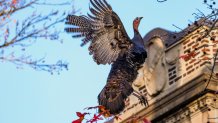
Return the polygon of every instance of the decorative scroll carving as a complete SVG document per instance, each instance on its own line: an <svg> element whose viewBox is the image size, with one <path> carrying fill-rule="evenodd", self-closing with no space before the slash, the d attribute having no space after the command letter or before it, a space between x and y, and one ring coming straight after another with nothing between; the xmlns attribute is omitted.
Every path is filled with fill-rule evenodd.
<svg viewBox="0 0 218 123"><path fill-rule="evenodd" d="M151 39L151 40L147 46L146 50L147 48L148 57L143 67L144 71L144 80L148 93L150 96L154 96L160 93L163 89L167 81L167 72L165 60L165 47L161 39L159 38L153 38L155 39Z"/></svg>

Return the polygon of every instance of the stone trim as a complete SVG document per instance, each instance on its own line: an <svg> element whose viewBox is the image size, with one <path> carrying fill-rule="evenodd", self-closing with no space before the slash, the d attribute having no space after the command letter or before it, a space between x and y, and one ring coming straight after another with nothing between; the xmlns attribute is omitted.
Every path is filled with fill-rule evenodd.
<svg viewBox="0 0 218 123"><path fill-rule="evenodd" d="M201 112L203 112L203 113L211 110L211 108L214 108L218 103L218 97L214 94L208 93L203 96L199 98L187 105L183 107L176 112L175 113L171 112L173 113L167 117L162 119L163 120L156 123L160 123L162 122L166 123L175 123L184 122L185 120L189 120L196 115Z"/></svg>
<svg viewBox="0 0 218 123"><path fill-rule="evenodd" d="M187 102L186 103L194 98L199 97L202 92L206 86L206 83L208 76L205 75L207 74L202 74L195 79L181 87L169 94L165 96L158 101L150 105L146 108L136 114L136 116L141 117L143 116L152 121L152 120L160 118L162 116L168 112L169 112L185 102ZM209 89L214 89L214 87L212 88L210 87L215 85L214 84L212 81L208 87ZM128 118L121 122L124 123L130 119Z"/></svg>

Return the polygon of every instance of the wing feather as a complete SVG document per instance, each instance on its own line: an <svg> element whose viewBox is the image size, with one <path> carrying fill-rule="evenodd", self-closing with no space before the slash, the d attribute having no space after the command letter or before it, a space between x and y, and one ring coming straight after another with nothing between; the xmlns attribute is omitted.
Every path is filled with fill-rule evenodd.
<svg viewBox="0 0 218 123"><path fill-rule="evenodd" d="M86 35L84 34L77 34L72 36L73 38L77 38L84 37Z"/></svg>
<svg viewBox="0 0 218 123"><path fill-rule="evenodd" d="M107 7L109 11L110 9L112 12L112 7L105 1L107 0L103 0L103 1Z"/></svg>
<svg viewBox="0 0 218 123"><path fill-rule="evenodd" d="M86 16L81 16L69 15L66 20L66 24L77 26L75 27L68 27L65 29L67 32L71 32L75 34L73 37L83 37L81 46L83 46L89 42L91 42L89 49L90 55L93 55L93 59L99 64L110 64L114 62L119 57L126 53L130 50L132 46L132 42L127 34L121 21L117 14L113 11L111 7L106 1L107 0L90 0L91 5L93 5L89 7L91 13Z"/></svg>
<svg viewBox="0 0 218 123"><path fill-rule="evenodd" d="M107 11L109 10L110 12L110 9L105 5L103 1L99 0L99 2L106 12Z"/></svg>
<svg viewBox="0 0 218 123"><path fill-rule="evenodd" d="M100 2L100 0L94 0L97 6L99 6L100 9L104 12L108 11L107 10L107 8L106 10Z"/></svg>
<svg viewBox="0 0 218 123"><path fill-rule="evenodd" d="M100 6L96 5L98 2L99 1L94 0L94 3L93 0L90 0L90 1L94 8L98 10L100 13L104 13L104 12L101 8L100 10Z"/></svg>

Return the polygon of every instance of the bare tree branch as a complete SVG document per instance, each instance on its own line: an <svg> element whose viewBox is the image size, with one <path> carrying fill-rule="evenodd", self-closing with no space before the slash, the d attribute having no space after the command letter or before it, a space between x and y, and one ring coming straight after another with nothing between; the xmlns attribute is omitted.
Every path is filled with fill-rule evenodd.
<svg viewBox="0 0 218 123"><path fill-rule="evenodd" d="M56 72L59 74L60 71L64 69L68 70L68 63L65 63L61 61L56 62L58 63L52 64L45 64L44 58L42 58L38 60L32 60L31 56L26 56L14 57L12 53L11 55L6 57L2 56L0 58L1 61L4 62L10 62L16 65L18 69L24 68L22 67L25 65L27 65L32 68L39 71L46 71L51 73L52 75L55 71Z"/></svg>
<svg viewBox="0 0 218 123"><path fill-rule="evenodd" d="M65 14L70 13L75 13L76 10L73 5L73 11L69 12L65 11L60 12L59 10L52 10L48 13L43 15L40 13L38 13L36 8L44 6L53 7L56 9L57 7L62 6L70 5L70 2L50 3L46 1L36 0L30 0L26 2L20 3L20 1L14 0L12 2L5 0L0 0L0 6L1 4L0 13L0 29L2 30L0 33L0 51L4 52L8 50L8 48L13 48L16 46L24 47L22 49L31 45L35 42L41 40L55 40L59 41L63 40L58 36L63 30L56 31L55 26L65 20ZM40 70L47 71L52 73L55 72L59 73L60 70L67 69L68 64L59 60L54 64L49 64L42 62L44 58L37 60L32 60L32 55L24 56L17 57L12 51L13 57L7 57L2 53L0 56L0 60L9 62L14 63L17 67L26 65L36 70ZM13 20L12 15L16 15L18 13L22 10L32 10L32 14L26 16L26 18L22 19ZM10 28L11 25L15 25L15 28Z"/></svg>

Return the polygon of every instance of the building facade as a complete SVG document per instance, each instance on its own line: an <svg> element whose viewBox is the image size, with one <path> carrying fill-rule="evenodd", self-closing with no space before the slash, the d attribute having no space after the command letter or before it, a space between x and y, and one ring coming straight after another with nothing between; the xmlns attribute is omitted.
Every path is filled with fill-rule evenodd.
<svg viewBox="0 0 218 123"><path fill-rule="evenodd" d="M147 50L148 56L143 66L139 71L138 77L133 84L134 89L144 95L148 100L148 106L141 105L139 99L131 95L126 101L126 107L123 112L119 115L120 119L113 119L107 122L122 123L143 123L147 120L153 123L218 123L218 68L216 64L218 64L218 58L215 60L218 50L218 31L217 27L212 29L210 25L209 26L203 18L197 22L199 24L190 26L178 33L172 32L159 28L152 30L144 37L145 46Z"/></svg>

